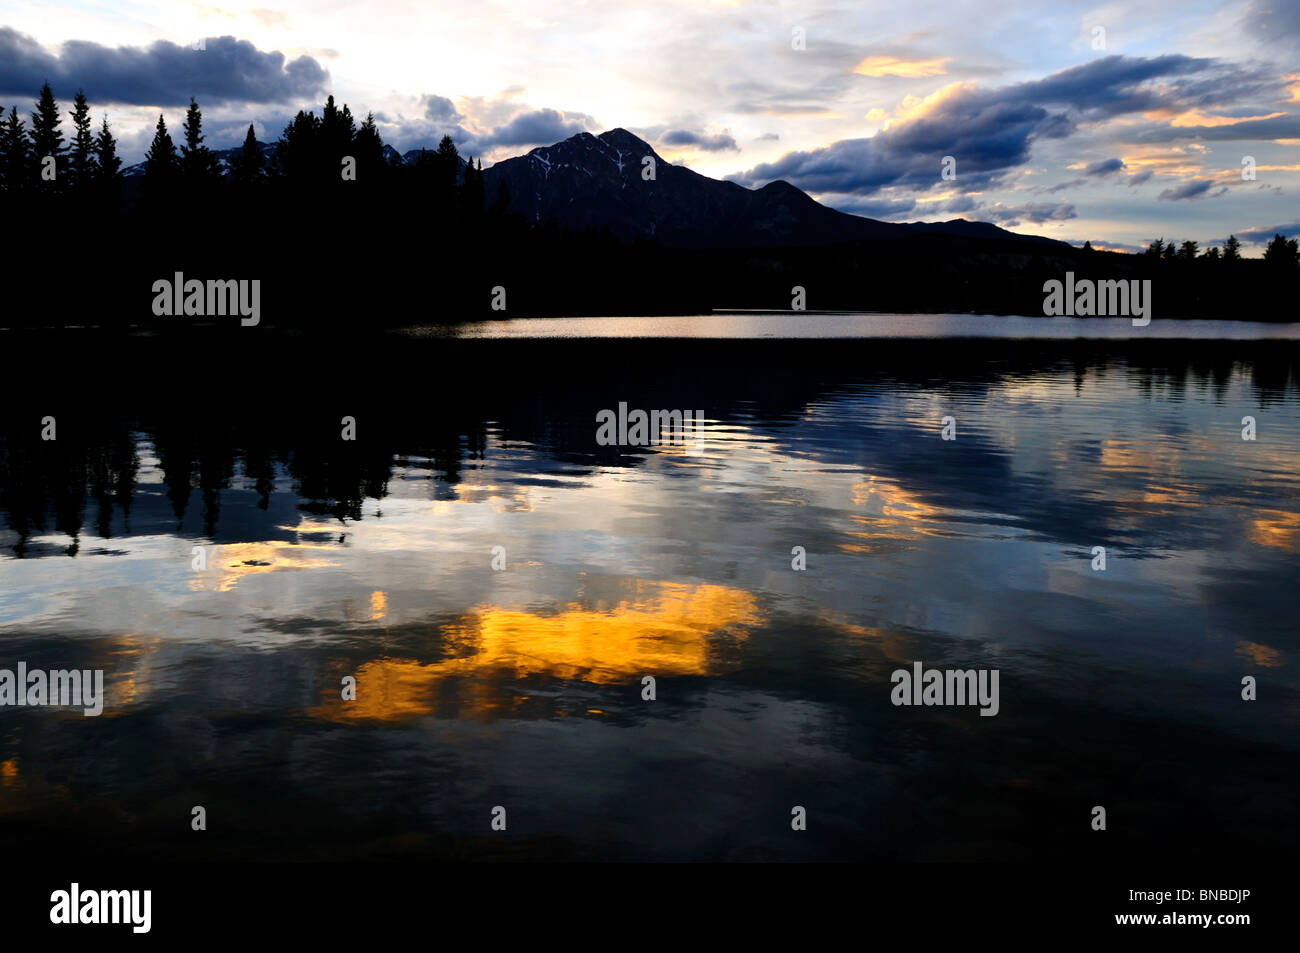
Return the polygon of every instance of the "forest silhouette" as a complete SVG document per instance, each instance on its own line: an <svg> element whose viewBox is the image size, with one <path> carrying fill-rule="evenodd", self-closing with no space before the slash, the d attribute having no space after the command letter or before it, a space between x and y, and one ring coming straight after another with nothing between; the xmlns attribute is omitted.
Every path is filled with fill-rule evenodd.
<svg viewBox="0 0 1300 953"><path fill-rule="evenodd" d="M0 123L0 194L10 221L25 223L12 263L25 280L10 286L0 327L240 327L237 318L157 317L151 308L154 282L181 273L189 280L260 280L264 326L353 333L385 328L499 317L565 314L689 314L719 308L789 310L794 286L804 287L809 310L1043 314L1043 284L1072 271L1079 280L1152 279L1154 316L1293 321L1300 274L1298 242L1276 235L1263 259L1243 259L1236 238L1202 253L1196 242L1155 240L1145 254L1125 254L1064 245L933 234L809 247L684 249L641 237L620 241L606 227L575 230L515 215L506 185L487 195L481 160L460 156L450 136L407 161L385 147L372 114L360 121L330 96L319 113L300 110L269 147L256 140L253 125L225 168L205 143L200 105L192 98L175 139L161 114L140 176L127 179L106 117L95 127L85 95L75 95L66 139L59 106L46 83L27 122L14 105Z"/></svg>

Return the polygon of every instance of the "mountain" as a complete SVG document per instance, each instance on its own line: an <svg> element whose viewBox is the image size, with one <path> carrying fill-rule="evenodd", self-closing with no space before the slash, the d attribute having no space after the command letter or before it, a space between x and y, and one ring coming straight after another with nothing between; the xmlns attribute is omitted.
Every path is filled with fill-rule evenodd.
<svg viewBox="0 0 1300 953"><path fill-rule="evenodd" d="M824 206L791 184L780 179L757 189L707 177L662 159L646 141L618 127L597 135L583 133L499 162L484 170L486 202L494 202L501 182L509 189L512 209L529 221L544 223L550 219L573 229L606 227L620 238L648 237L668 246L695 248L806 246L868 240L897 240L923 234L1043 244L1061 249L1066 243L1042 237L1016 234L989 223L957 219L940 223L890 223L845 213ZM424 149L413 149L401 154L385 143L384 159L414 166ZM241 147L213 151L224 172ZM143 175L144 162L123 169L128 181ZM647 156L653 160L654 179L642 178ZM270 161L276 143L257 143Z"/></svg>
<svg viewBox="0 0 1300 953"><path fill-rule="evenodd" d="M658 239L662 244L683 247L799 246L933 234L1064 244L1051 239L1019 235L989 223L955 220L944 223L889 223L840 212L821 204L788 182L776 181L752 190L731 182L712 179L661 159L650 145L625 129L618 128L596 135L581 133L565 140L498 163L484 170L486 198L492 202L502 181L509 190L513 210L535 223L554 218L562 225L576 229L605 226L622 239L639 235ZM654 180L643 178L646 157L653 159Z"/></svg>

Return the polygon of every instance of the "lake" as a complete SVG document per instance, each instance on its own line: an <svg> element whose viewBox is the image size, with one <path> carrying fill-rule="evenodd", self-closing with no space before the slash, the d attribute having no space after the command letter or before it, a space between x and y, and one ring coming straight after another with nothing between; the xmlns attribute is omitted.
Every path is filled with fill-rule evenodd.
<svg viewBox="0 0 1300 953"><path fill-rule="evenodd" d="M531 858L649 860L1126 860L1148 857L1292 857L1300 842L1295 795L1300 719L1296 585L1300 578L1300 401L1294 347L1283 342L1112 344L973 342L467 341L425 337L213 358L199 348L172 367L147 348L103 362L95 401L58 387L16 385L0 419L0 668L103 670L104 713L57 707L0 707L0 838L29 850L72 844L134 858ZM928 668L998 671L999 709L893 704L894 672ZM704 412L689 441L646 447L600 445L595 415L619 405ZM532 325L534 336L592 330L586 320ZM515 335L519 323L459 333ZM193 807L205 808L207 832L191 831ZM1107 809L1107 831L1091 830L1095 806ZM40 439L46 414L57 419L56 440ZM1242 700L1245 676L1256 680L1257 700ZM603 319L626 331L647 319Z"/></svg>
<svg viewBox="0 0 1300 953"><path fill-rule="evenodd" d="M415 337L504 339L509 338L580 338L831 339L858 338L908 339L997 338L1017 339L1246 340L1273 339L1300 340L1300 322L1158 319L1136 328L1130 318L1093 318L963 314L803 313L774 311L671 316L521 318L411 327L405 333Z"/></svg>

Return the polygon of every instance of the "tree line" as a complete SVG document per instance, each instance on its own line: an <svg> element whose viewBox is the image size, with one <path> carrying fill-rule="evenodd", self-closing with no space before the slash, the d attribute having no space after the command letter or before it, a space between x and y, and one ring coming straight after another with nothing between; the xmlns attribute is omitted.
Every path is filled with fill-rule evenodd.
<svg viewBox="0 0 1300 953"><path fill-rule="evenodd" d="M224 164L205 143L202 110L193 96L184 116L178 146L160 113L136 190L128 187L107 116L94 132L90 108L82 89L75 95L71 133L65 140L61 111L48 82L43 85L28 124L14 105L0 124L0 191L15 200L23 196L84 195L92 190L109 202L150 207L178 200L211 198L216 192L268 201L275 192L300 198L302 194L353 180L363 189L400 188L437 207L437 211L467 217L505 213L510 201L503 182L491 207L487 208L481 159L462 158L450 136L444 136L435 150L423 150L408 164L393 150L386 151L372 112L359 124L346 103L340 108L331 94L320 112L299 110L270 148L259 143L251 122L242 144Z"/></svg>
<svg viewBox="0 0 1300 953"><path fill-rule="evenodd" d="M50 86L46 83L42 86L29 129L14 105L0 123L0 190L12 195L30 192L54 193L64 189L113 188L120 185L122 163L106 116L102 119L98 132L94 131L89 105L83 91L79 90L74 99L71 139L65 143L60 111Z"/></svg>
<svg viewBox="0 0 1300 953"><path fill-rule="evenodd" d="M1180 244L1174 241L1165 242L1163 237L1153 240L1142 254L1150 260L1189 262L1196 261L1214 262L1218 261L1233 262L1242 260L1239 239L1230 234L1221 251L1218 246L1211 246L1202 252L1198 242L1191 240L1184 241ZM1300 242L1295 239L1289 240L1279 233L1275 233L1265 250L1263 260L1271 265L1286 268L1300 267Z"/></svg>

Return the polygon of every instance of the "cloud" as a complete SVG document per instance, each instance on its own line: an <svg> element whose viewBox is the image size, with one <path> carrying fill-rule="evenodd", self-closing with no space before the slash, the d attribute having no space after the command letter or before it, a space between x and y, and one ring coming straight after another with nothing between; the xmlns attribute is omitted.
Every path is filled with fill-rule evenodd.
<svg viewBox="0 0 1300 953"><path fill-rule="evenodd" d="M458 111L450 99L431 94L425 97L425 118L435 122L461 123L465 117Z"/></svg>
<svg viewBox="0 0 1300 953"><path fill-rule="evenodd" d="M1300 46L1300 5L1291 0L1253 0L1242 17L1241 24L1244 30L1266 44Z"/></svg>
<svg viewBox="0 0 1300 953"><path fill-rule="evenodd" d="M1199 198L1205 196L1214 184L1213 180L1191 180L1178 186L1162 190L1157 197L1161 200L1174 201Z"/></svg>
<svg viewBox="0 0 1300 953"><path fill-rule="evenodd" d="M894 76L911 78L944 75L946 71L945 67L952 57L942 57L912 60L888 55L873 55L865 58L854 67L853 73L870 77Z"/></svg>
<svg viewBox="0 0 1300 953"><path fill-rule="evenodd" d="M1130 141L1137 143L1152 143L1198 139L1221 141L1244 140L1271 140L1300 138L1300 116L1283 116L1249 119L1238 122L1213 125L1187 126L1175 126L1171 124L1163 124L1138 131L1131 136Z"/></svg>
<svg viewBox="0 0 1300 953"><path fill-rule="evenodd" d="M728 133L707 134L684 129L674 129L666 132L658 138L657 143L671 147L694 146L704 151L712 152L723 151L739 151L740 148L733 137Z"/></svg>
<svg viewBox="0 0 1300 953"><path fill-rule="evenodd" d="M1281 234L1286 238L1300 237L1300 222L1287 225L1279 225L1266 228L1257 228L1249 229L1236 233L1240 241L1257 244L1264 244L1272 240L1275 234Z"/></svg>
<svg viewBox="0 0 1300 953"><path fill-rule="evenodd" d="M1071 203L1031 203L1020 206L1006 206L1000 203L981 208L981 215L999 224L1015 227L1026 221L1036 225L1052 221L1063 221L1077 218L1077 208Z"/></svg>
<svg viewBox="0 0 1300 953"><path fill-rule="evenodd" d="M943 212L956 213L969 212L978 210L981 206L977 200L970 196L963 195L955 198L945 204L942 208Z"/></svg>
<svg viewBox="0 0 1300 953"><path fill-rule="evenodd" d="M873 137L841 140L820 148L792 153L729 178L750 187L783 178L808 191L865 194L898 185L924 191L940 183L940 162L945 155L956 158L958 181L971 190L999 184L1011 170L1028 162L1034 142L1071 136L1080 125L1133 113L1162 110L1176 116L1193 99L1199 107L1227 101L1258 80L1255 74L1236 70L1215 60L1174 54L1148 58L1112 55L1035 80L989 89L963 82L949 85L922 99L905 99L898 115Z"/></svg>
<svg viewBox="0 0 1300 953"><path fill-rule="evenodd" d="M1147 168L1139 171L1129 176L1128 183L1131 187L1143 184L1149 180L1154 174L1154 169Z"/></svg>
<svg viewBox="0 0 1300 953"><path fill-rule="evenodd" d="M261 25L269 28L288 27L288 16L282 12L264 8L255 8L248 11L249 15Z"/></svg>
<svg viewBox="0 0 1300 953"><path fill-rule="evenodd" d="M780 134L769 132L761 135L756 138L755 141L778 141L780 138Z"/></svg>
<svg viewBox="0 0 1300 953"><path fill-rule="evenodd" d="M1126 167L1124 163L1120 158L1110 158L1092 163L1085 167L1084 172L1084 176L1102 176L1114 173Z"/></svg>
<svg viewBox="0 0 1300 953"><path fill-rule="evenodd" d="M418 100L423 113L417 118L385 115L376 117L382 121L381 131L384 138L402 153L423 147L432 149L443 135L449 135L461 153L480 156L489 161L488 154L500 149L515 155L526 147L547 145L599 127L594 119L585 113L533 107L514 99L520 90L511 88L495 99L463 97L456 101L436 94L424 94Z"/></svg>
<svg viewBox="0 0 1300 953"><path fill-rule="evenodd" d="M897 220L913 210L917 204L913 198L868 198L847 196L823 196L823 204L842 212L863 216L874 219Z"/></svg>
<svg viewBox="0 0 1300 953"><path fill-rule="evenodd" d="M82 87L91 102L157 106L185 105L193 95L206 105L236 102L253 103L279 102L313 97L325 89L330 76L312 57L300 56L288 63L279 51L260 52L250 42L227 36L205 39L205 49L198 51L166 41L157 41L147 48L123 47L111 48L89 41L74 40L63 43L57 56L48 53L31 37L0 26L0 94L34 97L47 78L59 99L69 99Z"/></svg>
<svg viewBox="0 0 1300 953"><path fill-rule="evenodd" d="M541 108L520 114L501 126L494 129L487 135L479 137L479 148L550 144L585 131L591 118L581 114L566 114L555 109Z"/></svg>

